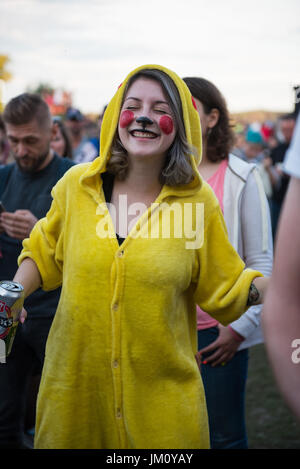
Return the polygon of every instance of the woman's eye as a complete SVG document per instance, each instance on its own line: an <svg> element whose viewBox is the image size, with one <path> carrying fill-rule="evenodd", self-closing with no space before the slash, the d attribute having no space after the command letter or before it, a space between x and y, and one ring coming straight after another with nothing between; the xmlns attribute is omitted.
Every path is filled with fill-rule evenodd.
<svg viewBox="0 0 300 469"><path fill-rule="evenodd" d="M155 112L162 114L167 114L167 111L162 109L155 109Z"/></svg>

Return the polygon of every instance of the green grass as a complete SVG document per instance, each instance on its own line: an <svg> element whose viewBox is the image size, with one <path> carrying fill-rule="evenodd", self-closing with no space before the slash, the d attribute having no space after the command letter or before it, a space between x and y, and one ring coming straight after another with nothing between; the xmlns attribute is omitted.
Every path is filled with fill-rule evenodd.
<svg viewBox="0 0 300 469"><path fill-rule="evenodd" d="M246 404L246 416L249 446L250 449L300 449L300 423L294 416L287 406L280 393L276 384L266 353L264 345L260 344L251 348L250 352ZM299 399L300 397L300 388L299 390Z"/></svg>

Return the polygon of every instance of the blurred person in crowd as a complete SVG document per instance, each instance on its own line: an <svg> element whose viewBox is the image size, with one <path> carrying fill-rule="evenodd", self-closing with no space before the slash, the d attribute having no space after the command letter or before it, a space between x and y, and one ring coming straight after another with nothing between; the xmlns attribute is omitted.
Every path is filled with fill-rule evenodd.
<svg viewBox="0 0 300 469"><path fill-rule="evenodd" d="M53 136L51 142L51 147L57 155L71 159L73 155L72 151L72 147L71 140L68 133L67 129L65 125L60 118L55 117L53 120L53 125L54 129Z"/></svg>
<svg viewBox="0 0 300 469"><path fill-rule="evenodd" d="M99 127L101 130L101 127L104 116L107 106L107 103L103 108L103 109L99 116L98 121Z"/></svg>
<svg viewBox="0 0 300 469"><path fill-rule="evenodd" d="M235 156L241 157L243 152L243 150L245 143L245 134L244 130L237 130L239 131L234 131L234 138L232 150L231 149L232 154L237 155Z"/></svg>
<svg viewBox="0 0 300 469"><path fill-rule="evenodd" d="M266 122L263 122L260 128L260 131L262 136L264 140L268 145L269 147L269 143L270 139L274 136L274 124L272 121L268 120L264 121Z"/></svg>
<svg viewBox="0 0 300 469"><path fill-rule="evenodd" d="M224 325L238 318L248 307L261 302L268 282L259 271L247 268L229 242L220 208L211 188L202 179L197 168L201 153L201 133L199 117L187 86L175 73L160 65L144 65L130 72L116 92L106 109L101 130L101 155L91 163L75 165L54 187L52 204L47 216L36 224L28 239L24 240L15 280L24 285L26 296L40 285L47 290L62 284L62 293L49 336L37 406L35 448L206 448L210 445L204 392L196 359L196 302L209 311ZM184 221L184 232L177 233ZM25 319L27 313L23 310L21 320Z"/></svg>
<svg viewBox="0 0 300 469"><path fill-rule="evenodd" d="M245 142L243 146L242 159L248 162L256 163L261 162L264 158L264 152L263 154L264 146L264 141L262 136L259 130L254 128L254 130L250 125L246 132L245 138Z"/></svg>
<svg viewBox="0 0 300 469"><path fill-rule="evenodd" d="M4 281L13 277L17 269L17 260L22 248L22 241L29 236L37 221L46 215L51 205L51 189L60 178L74 163L66 158L61 158L50 148L51 140L55 132L48 106L39 95L25 93L10 100L4 110L3 117L7 136L15 162L0 169L0 198L6 210L0 214L0 278ZM40 288L25 300L28 317L26 324L18 326L12 350L5 363L0 363L0 448L23 448L24 419L26 414L27 388L31 383L32 374L40 373L44 362L45 346L49 330L56 310L60 295L59 285L46 293Z"/></svg>
<svg viewBox="0 0 300 469"><path fill-rule="evenodd" d="M100 133L100 130L98 118L90 119L85 118L84 133L88 141L93 144L97 151L97 156L99 155L99 151L100 141L99 137Z"/></svg>
<svg viewBox="0 0 300 469"><path fill-rule="evenodd" d="M200 173L214 191L219 201L223 213L231 243L244 261L247 268L256 269L267 275L271 274L273 249L269 209L261 180L256 165L245 162L230 152L233 141L233 135L230 127L227 106L224 98L214 84L203 78L189 77L184 79L189 88L196 103L201 122L203 145L202 159L199 168ZM248 349L256 344L263 342L263 338L260 323L261 306L252 306L238 319L225 326L198 306L197 308L198 342L199 357L202 361L201 369L207 402L211 443L212 448L225 449L236 449L247 448L247 436L245 420L245 396L248 365ZM255 155L259 151L255 148Z"/></svg>
<svg viewBox="0 0 300 469"><path fill-rule="evenodd" d="M269 201L272 196L272 186L270 178L269 173L266 169L266 165L268 160L268 150L267 146L259 129L254 127L249 126L247 130L245 138L245 142L242 150L239 156L241 158L246 162L255 164L258 169L259 173L261 177L266 195Z"/></svg>
<svg viewBox="0 0 300 469"><path fill-rule="evenodd" d="M77 109L73 108L69 108L66 113L65 120L66 125L69 131L70 136L72 145L73 157L74 162L79 163L90 162L94 160L98 155L97 148L89 140L84 133L84 117L81 112Z"/></svg>
<svg viewBox="0 0 300 469"><path fill-rule="evenodd" d="M288 114L283 116L279 120L279 131L283 141L279 143L276 147L271 150L270 157L266 162L265 167L269 175L272 186L272 195L270 201L273 238L275 239L278 222L282 205L287 189L290 177L281 170L285 155L289 147L292 138L295 125L295 114Z"/></svg>
<svg viewBox="0 0 300 469"><path fill-rule="evenodd" d="M90 121L88 125L86 125L85 130L86 130L86 134L90 142L96 147L97 151L97 155L99 155L100 149L100 135L102 122L104 115L105 110L107 106L106 104L95 122Z"/></svg>
<svg viewBox="0 0 300 469"><path fill-rule="evenodd" d="M2 116L0 114L0 166L6 164L11 161L10 160L10 149L6 134L5 127Z"/></svg>
<svg viewBox="0 0 300 469"><path fill-rule="evenodd" d="M99 115L98 119L99 135L100 137L101 131L102 122L103 120L105 111L107 107L107 103L103 108L102 112ZM100 139L98 136L98 154L100 154Z"/></svg>
<svg viewBox="0 0 300 469"><path fill-rule="evenodd" d="M275 254L274 267L268 292L263 310L262 319L267 350L278 385L284 397L296 416L300 421L300 290L299 286L300 272L300 212L299 208L300 196L300 118L298 117L294 134L290 146L285 157L283 169L291 178L283 206L279 223Z"/></svg>

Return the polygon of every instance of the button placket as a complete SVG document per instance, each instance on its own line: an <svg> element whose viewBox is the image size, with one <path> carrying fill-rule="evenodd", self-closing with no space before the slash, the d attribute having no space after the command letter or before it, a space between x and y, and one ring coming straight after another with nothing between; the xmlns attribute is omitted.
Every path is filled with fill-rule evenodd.
<svg viewBox="0 0 300 469"><path fill-rule="evenodd" d="M122 411L121 413L123 399L122 395L121 372L121 321L122 301L123 283L124 261L123 259L125 250L120 247L115 253L115 276L111 307L112 317L112 324L113 332L111 364L112 375L113 379L114 391L115 417L119 432L120 440L124 439L125 433Z"/></svg>

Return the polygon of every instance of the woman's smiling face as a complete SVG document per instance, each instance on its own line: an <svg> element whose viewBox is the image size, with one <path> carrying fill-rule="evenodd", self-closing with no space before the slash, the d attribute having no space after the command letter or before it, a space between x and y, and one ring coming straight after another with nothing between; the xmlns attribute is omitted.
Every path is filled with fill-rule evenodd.
<svg viewBox="0 0 300 469"><path fill-rule="evenodd" d="M173 143L176 133L176 126L169 102L159 82L151 78L141 77L135 80L126 93L123 105L121 109L118 130L120 139L130 158L131 157L160 157L164 159L168 149Z"/></svg>

